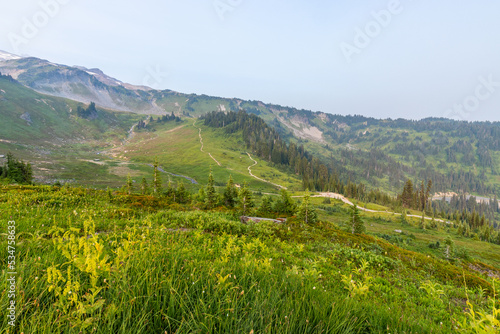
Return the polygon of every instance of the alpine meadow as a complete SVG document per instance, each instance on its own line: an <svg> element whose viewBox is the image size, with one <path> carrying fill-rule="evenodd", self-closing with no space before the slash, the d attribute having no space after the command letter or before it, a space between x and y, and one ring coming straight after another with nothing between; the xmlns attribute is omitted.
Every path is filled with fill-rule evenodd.
<svg viewBox="0 0 500 334"><path fill-rule="evenodd" d="M500 333L500 144L498 47L491 44L498 29L498 4L487 0L485 7L396 1L283 4L225 0L180 2L149 0L140 5L125 0L119 7L108 3L43 0L23 7L13 4L5 5L2 28L0 65L0 334L109 333L347 334ZM471 28L465 31L458 19L466 16ZM101 69L79 66L96 63Z"/></svg>

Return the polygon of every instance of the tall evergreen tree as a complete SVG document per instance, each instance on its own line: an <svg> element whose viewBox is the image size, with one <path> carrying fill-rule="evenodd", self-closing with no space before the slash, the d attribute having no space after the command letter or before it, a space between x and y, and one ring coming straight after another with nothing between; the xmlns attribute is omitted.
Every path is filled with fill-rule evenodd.
<svg viewBox="0 0 500 334"><path fill-rule="evenodd" d="M351 228L352 234L360 234L365 232L366 228L364 225L364 223L361 219L359 212L359 210L356 204L354 204L351 208L351 220L350 218Z"/></svg>
<svg viewBox="0 0 500 334"><path fill-rule="evenodd" d="M148 190L148 185L147 181L145 177L142 178L141 187L141 194L144 195L148 193L149 189Z"/></svg>
<svg viewBox="0 0 500 334"><path fill-rule="evenodd" d="M213 177L212 172L210 172L208 182L206 186L205 197L205 202L206 206L208 209L212 209L216 206L217 202L217 194L215 188L215 182Z"/></svg>
<svg viewBox="0 0 500 334"><path fill-rule="evenodd" d="M270 196L267 195L263 197L262 200L261 204L259 208L259 214L263 215L264 216L269 215L272 211L273 210L272 207L273 204L272 199Z"/></svg>
<svg viewBox="0 0 500 334"><path fill-rule="evenodd" d="M161 175L159 169L158 160L156 156L155 159L153 167L154 168L153 175L153 191L155 195L160 195L162 190L162 182Z"/></svg>
<svg viewBox="0 0 500 334"><path fill-rule="evenodd" d="M25 164L22 160L18 161L10 151L7 155L7 160L2 170L2 177L14 182L21 184L31 184L33 177L32 167L29 162Z"/></svg>
<svg viewBox="0 0 500 334"><path fill-rule="evenodd" d="M422 215L419 225L420 230L421 229L425 229L425 213L423 210Z"/></svg>
<svg viewBox="0 0 500 334"><path fill-rule="evenodd" d="M278 213L286 215L291 216L293 215L296 209L296 206L293 200L286 189L281 189L280 192L280 197L275 203L274 210Z"/></svg>
<svg viewBox="0 0 500 334"><path fill-rule="evenodd" d="M205 188L204 187L200 187L199 192L198 192L196 200L201 203L205 203L206 196L205 192Z"/></svg>
<svg viewBox="0 0 500 334"><path fill-rule="evenodd" d="M412 207L413 201L413 185L412 180L408 179L405 184L401 198L403 207L410 208Z"/></svg>
<svg viewBox="0 0 500 334"><path fill-rule="evenodd" d="M177 202L177 195L176 191L173 186L171 181L169 177L169 180L167 184L167 187L165 191L165 195L169 201Z"/></svg>
<svg viewBox="0 0 500 334"><path fill-rule="evenodd" d="M240 191L239 197L240 207L243 215L246 215L249 211L250 209L254 207L254 204L251 191L248 188L246 183L245 181Z"/></svg>
<svg viewBox="0 0 500 334"><path fill-rule="evenodd" d="M429 200L430 195L433 183L432 184L432 180L428 180L427 186L425 194L425 200L426 206Z"/></svg>
<svg viewBox="0 0 500 334"><path fill-rule="evenodd" d="M298 218L305 222L307 224L315 224L317 221L317 213L316 211L310 202L310 197L308 193L305 197L298 210Z"/></svg>
<svg viewBox="0 0 500 334"><path fill-rule="evenodd" d="M444 251L446 259L450 259L452 257L453 251L454 243L450 236L447 236L446 240L445 238L445 249Z"/></svg>
<svg viewBox="0 0 500 334"><path fill-rule="evenodd" d="M129 193L129 196L132 192L133 185L133 181L130 174L128 174L127 178L126 187L126 191L128 195Z"/></svg>
<svg viewBox="0 0 500 334"><path fill-rule="evenodd" d="M233 180L232 176L230 175L225 189L223 195L224 205L229 208L233 208L235 205L237 201L238 197L238 192Z"/></svg>
<svg viewBox="0 0 500 334"><path fill-rule="evenodd" d="M185 204L190 202L190 195L188 191L186 189L183 181L182 180L178 183L176 191L176 198L177 198L176 202L180 204Z"/></svg>

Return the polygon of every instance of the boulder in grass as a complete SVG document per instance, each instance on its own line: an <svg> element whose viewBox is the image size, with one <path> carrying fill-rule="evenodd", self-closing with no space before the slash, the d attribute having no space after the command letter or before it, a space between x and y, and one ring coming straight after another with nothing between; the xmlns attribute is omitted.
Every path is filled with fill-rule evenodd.
<svg viewBox="0 0 500 334"><path fill-rule="evenodd" d="M285 218L271 219L269 218L255 217L241 216L240 219L241 223L246 224L253 223L257 223L263 221L267 221L279 224L285 223L288 220Z"/></svg>

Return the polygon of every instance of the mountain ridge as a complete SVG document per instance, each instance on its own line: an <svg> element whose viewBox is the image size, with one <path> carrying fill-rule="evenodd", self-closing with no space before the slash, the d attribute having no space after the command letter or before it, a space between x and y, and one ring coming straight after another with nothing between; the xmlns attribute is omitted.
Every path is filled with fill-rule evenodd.
<svg viewBox="0 0 500 334"><path fill-rule="evenodd" d="M171 90L156 90L149 87L129 85L107 75L99 69L90 69L80 66L59 65L33 57L20 57L0 51L0 72L12 76L25 86L40 93L67 98L87 104L94 101L101 108L152 115L174 114L186 118L202 116L212 111L244 110L260 117L277 130L287 140L295 141L325 161L338 166L345 166L351 170L356 180L396 193L400 190L408 178L415 181L432 179L438 192L451 191L484 195L499 195L500 177L500 122L470 122L439 118L428 118L417 121L401 119L378 119L357 115L336 115L255 101L176 92Z"/></svg>

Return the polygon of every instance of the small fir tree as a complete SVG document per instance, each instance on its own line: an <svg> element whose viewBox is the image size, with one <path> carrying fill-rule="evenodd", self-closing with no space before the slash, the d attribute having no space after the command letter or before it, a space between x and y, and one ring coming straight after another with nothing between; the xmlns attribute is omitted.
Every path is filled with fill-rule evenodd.
<svg viewBox="0 0 500 334"><path fill-rule="evenodd" d="M190 202L190 198L189 193L186 189L183 181L181 180L177 187L176 192L177 203L182 204L186 204Z"/></svg>
<svg viewBox="0 0 500 334"><path fill-rule="evenodd" d="M149 192L148 185L147 181L145 177L143 177L141 183L141 194L144 195L148 193Z"/></svg>
<svg viewBox="0 0 500 334"><path fill-rule="evenodd" d="M243 215L246 215L249 211L250 209L254 207L254 204L251 191L248 188L246 183L245 181L240 191L239 197L240 207L241 210Z"/></svg>
<svg viewBox="0 0 500 334"><path fill-rule="evenodd" d="M128 195L129 193L129 196L132 192L133 185L133 181L130 174L128 174L127 178L126 187L126 191Z"/></svg>
<svg viewBox="0 0 500 334"><path fill-rule="evenodd" d="M352 234L359 234L364 233L366 228L365 229L364 223L361 219L359 212L359 210L356 204L354 204L351 208L351 228Z"/></svg>
<svg viewBox="0 0 500 334"><path fill-rule="evenodd" d="M155 195L160 195L162 190L162 182L160 173L159 169L159 165L158 160L156 157L154 162L153 169L154 167L153 176L153 191Z"/></svg>
<svg viewBox="0 0 500 334"><path fill-rule="evenodd" d="M204 187L200 187L198 194L196 200L197 198L197 201L201 203L205 203L206 196L205 192L205 188Z"/></svg>
<svg viewBox="0 0 500 334"><path fill-rule="evenodd" d="M176 195L177 195L175 190L170 179L169 180L167 184L167 187L165 191L165 195L169 201L177 202L176 201Z"/></svg>
<svg viewBox="0 0 500 334"><path fill-rule="evenodd" d="M230 174L230 176L223 194L224 205L229 208L233 208L235 205L237 201L238 197L238 192L233 180L232 176Z"/></svg>
<svg viewBox="0 0 500 334"><path fill-rule="evenodd" d="M298 218L305 222L307 224L315 224L317 221L317 214L315 210L310 202L310 197L308 193L305 197L298 210Z"/></svg>
<svg viewBox="0 0 500 334"><path fill-rule="evenodd" d="M275 202L274 210L279 213L285 215L292 216L296 210L296 206L293 200L289 194L286 189L281 189L280 194L281 195L279 200Z"/></svg>
<svg viewBox="0 0 500 334"><path fill-rule="evenodd" d="M272 198L269 196L263 196L261 204L259 208L259 213L262 215L269 215L272 211L272 207L273 203L272 202Z"/></svg>
<svg viewBox="0 0 500 334"><path fill-rule="evenodd" d="M421 229L425 229L425 212L422 212L422 216L419 224L419 228Z"/></svg>
<svg viewBox="0 0 500 334"><path fill-rule="evenodd" d="M205 202L207 209L212 209L216 206L217 202L217 194L215 188L215 184L212 172L210 172L208 182L206 188L205 194L206 194L205 198Z"/></svg>
<svg viewBox="0 0 500 334"><path fill-rule="evenodd" d="M452 257L453 251L454 243L450 236L447 236L446 240L445 238L445 248L444 252L446 259L450 259Z"/></svg>

